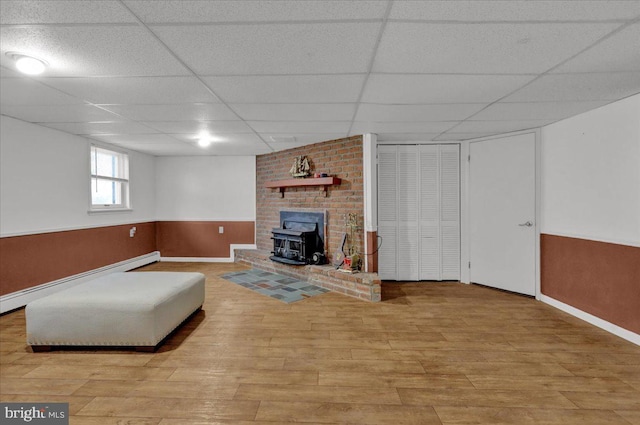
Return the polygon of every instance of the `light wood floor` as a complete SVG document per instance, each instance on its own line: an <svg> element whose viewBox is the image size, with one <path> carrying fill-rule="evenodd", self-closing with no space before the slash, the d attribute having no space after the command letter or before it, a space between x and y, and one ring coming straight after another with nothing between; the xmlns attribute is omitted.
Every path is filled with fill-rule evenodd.
<svg viewBox="0 0 640 425"><path fill-rule="evenodd" d="M143 269L201 271L208 277L205 308L166 342L157 353L138 353L126 350L60 351L33 354L26 344L24 311L17 311L0 317L0 401L70 402L71 424L109 425L114 424L151 425L327 423L382 424L640 424L640 348L535 300L478 286L448 283L384 284L382 303L372 304L330 292L289 305L255 293L220 278L223 273L244 268L234 264L197 264L157 263Z"/></svg>

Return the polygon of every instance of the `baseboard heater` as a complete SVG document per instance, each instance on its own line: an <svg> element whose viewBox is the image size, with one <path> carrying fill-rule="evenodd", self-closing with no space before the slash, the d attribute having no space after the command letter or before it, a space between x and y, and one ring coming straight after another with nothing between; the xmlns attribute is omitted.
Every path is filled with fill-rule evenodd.
<svg viewBox="0 0 640 425"><path fill-rule="evenodd" d="M160 254L158 250L154 252L91 270L78 274L70 276L4 295L0 297L0 314L25 306L29 302L45 296L71 287L106 274L131 270L154 262L160 261Z"/></svg>

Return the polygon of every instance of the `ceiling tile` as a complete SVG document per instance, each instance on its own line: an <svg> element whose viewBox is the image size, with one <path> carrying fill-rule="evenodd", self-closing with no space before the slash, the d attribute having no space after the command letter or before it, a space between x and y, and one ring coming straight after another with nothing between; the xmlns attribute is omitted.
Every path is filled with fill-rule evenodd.
<svg viewBox="0 0 640 425"><path fill-rule="evenodd" d="M197 140L191 139L187 139L181 143L191 148L192 147L196 149L192 154L203 155L254 155L271 152L272 150L268 145L261 141L258 144L253 141L240 141L236 140L232 141L229 140L225 141L223 140L215 141L206 147L201 147L197 145Z"/></svg>
<svg viewBox="0 0 640 425"><path fill-rule="evenodd" d="M85 123L41 123L41 125L74 134L81 135L108 134L136 134L153 133L154 130L143 125L133 122L87 122Z"/></svg>
<svg viewBox="0 0 640 425"><path fill-rule="evenodd" d="M164 0L160 2L156 0L138 1L126 0L125 3L144 21L148 23L170 23L241 22L292 21L309 20L313 21L328 20L367 19L381 19L386 11L386 2L378 1L314 1L306 0L302 2L283 1L251 0L214 1Z"/></svg>
<svg viewBox="0 0 640 425"><path fill-rule="evenodd" d="M13 68L9 68L1 66L0 67L0 78L20 78L25 77L24 75L20 73L12 67Z"/></svg>
<svg viewBox="0 0 640 425"><path fill-rule="evenodd" d="M273 149L274 152L279 152L300 147L305 146L309 144L316 143L318 143L314 141L309 143L305 142L300 141L302 142L287 143L275 142L269 142L269 146Z"/></svg>
<svg viewBox="0 0 640 425"><path fill-rule="evenodd" d="M76 77L83 76L129 76L188 75L189 73L173 56L144 29L138 26L21 26L0 28L0 36L2 40L2 51L15 51L27 53L48 62L49 66L46 71L46 76ZM2 55L0 62L3 66L11 67L14 63L10 57Z"/></svg>
<svg viewBox="0 0 640 425"><path fill-rule="evenodd" d="M538 128L553 122L553 120L521 120L519 121L465 121L450 129L451 132L460 133L481 133L496 134L529 129Z"/></svg>
<svg viewBox="0 0 640 425"><path fill-rule="evenodd" d="M491 105L477 114L473 116L472 120L558 120L578 114L601 106L609 102L607 101L587 101L585 102L544 102L512 103L500 102Z"/></svg>
<svg viewBox="0 0 640 425"><path fill-rule="evenodd" d="M41 80L47 84L79 98L97 104L151 104L206 103L217 103L218 99L203 88L202 84L194 77L134 77L106 78L42 78Z"/></svg>
<svg viewBox="0 0 640 425"><path fill-rule="evenodd" d="M366 75L306 75L304 76L264 76L204 77L205 82L212 88L217 95L227 103L339 103L356 102Z"/></svg>
<svg viewBox="0 0 640 425"><path fill-rule="evenodd" d="M380 142L416 142L431 141L435 139L441 132L437 132L435 133L377 133L377 140Z"/></svg>
<svg viewBox="0 0 640 425"><path fill-rule="evenodd" d="M355 103L345 103L343 104L231 104L230 107L236 111L244 120L253 120L260 121L264 120L287 121L350 121L353 117L355 107Z"/></svg>
<svg viewBox="0 0 640 425"><path fill-rule="evenodd" d="M478 0L456 1L446 0L440 1L404 0L394 2L390 14L391 19L437 21L581 21L606 20L629 20L640 14L640 2L620 0L581 1L569 0L562 1L556 0L517 1L509 0L488 1Z"/></svg>
<svg viewBox="0 0 640 425"><path fill-rule="evenodd" d="M323 23L317 24L230 25L216 26L153 26L153 30L192 70L201 75L220 75L241 74L245 75L266 74L310 74L366 72L373 52L380 23Z"/></svg>
<svg viewBox="0 0 640 425"><path fill-rule="evenodd" d="M569 23L555 24L449 24L389 23L381 40L373 68L373 72L424 73L451 73L480 74L484 73L511 74L540 73L550 69L596 41L620 25L608 23L573 24Z"/></svg>
<svg viewBox="0 0 640 425"><path fill-rule="evenodd" d="M491 132L485 132L463 133L451 133L447 132L447 133L442 134L433 139L435 141L458 141L474 139L489 136L495 134Z"/></svg>
<svg viewBox="0 0 640 425"><path fill-rule="evenodd" d="M93 134L90 138L108 143L120 145L127 145L131 146L136 145L142 145L175 144L179 141L171 136L163 134L107 134L101 135Z"/></svg>
<svg viewBox="0 0 640 425"><path fill-rule="evenodd" d="M173 134L185 134L183 133L197 134L203 131L207 131L214 136L217 133L252 133L251 129L243 121L148 121L143 123L148 126L156 129L164 133Z"/></svg>
<svg viewBox="0 0 640 425"><path fill-rule="evenodd" d="M338 133L346 134L350 126L350 121L330 122L314 122L292 121L249 121L248 124L259 133Z"/></svg>
<svg viewBox="0 0 640 425"><path fill-rule="evenodd" d="M424 104L493 102L510 93L532 80L534 76L492 75L413 75L391 74L371 74L364 91L362 101L369 103L398 104Z"/></svg>
<svg viewBox="0 0 640 425"><path fill-rule="evenodd" d="M369 123L365 122L354 122L350 134L376 133L439 133L447 130L458 123L455 121L429 122L373 122Z"/></svg>
<svg viewBox="0 0 640 425"><path fill-rule="evenodd" d="M0 78L0 103L3 105L23 105L27 106L50 105L62 105L85 104L82 100L61 92L58 90L46 86L34 79L24 78Z"/></svg>
<svg viewBox="0 0 640 425"><path fill-rule="evenodd" d="M211 145L201 150L209 155L222 155L226 156L231 155L258 155L272 152L271 148L265 144L244 144L222 143L212 143Z"/></svg>
<svg viewBox="0 0 640 425"><path fill-rule="evenodd" d="M345 137L345 133L327 133L305 134L275 133L261 133L260 135L265 139L270 146L277 150L283 150L306 145L339 139ZM272 141L273 138L277 140L292 137L296 138L293 141L285 142Z"/></svg>
<svg viewBox="0 0 640 425"><path fill-rule="evenodd" d="M57 24L71 23L75 24L82 23L136 23L134 17L116 0L87 1L67 0L49 0L45 1L37 0L1 0L0 5L0 23L4 25L9 24Z"/></svg>
<svg viewBox="0 0 640 425"><path fill-rule="evenodd" d="M99 105L102 107L117 114L132 120L139 121L191 121L196 120L200 121L217 120L238 120L238 116L225 105L218 103L214 104L194 103L192 104L158 105Z"/></svg>
<svg viewBox="0 0 640 425"><path fill-rule="evenodd" d="M481 110L486 105L481 103L479 104L450 104L428 105L395 105L373 104L360 104L355 120L364 122L383 121L443 121L462 120Z"/></svg>
<svg viewBox="0 0 640 425"><path fill-rule="evenodd" d="M264 144L265 142L261 140L259 136L254 133L223 133L219 134L215 134L215 141L227 143L242 144ZM191 133L177 134L172 133L170 136L180 141L192 143L197 143L198 139L199 139L198 134Z"/></svg>
<svg viewBox="0 0 640 425"><path fill-rule="evenodd" d="M123 146L129 149L155 156L181 156L204 155L208 154L194 144L193 146L183 143L178 142L174 144L139 144L128 146Z"/></svg>
<svg viewBox="0 0 640 425"><path fill-rule="evenodd" d="M582 74L559 74L545 75L523 88L501 100L507 102L566 101L615 100L623 98L640 92L640 73L636 72L628 73L604 73Z"/></svg>
<svg viewBox="0 0 640 425"><path fill-rule="evenodd" d="M78 105L66 105L63 108L58 105L40 106L38 105L24 106L2 105L2 114L10 116L29 122L37 122L41 123L50 122L65 122L69 123L74 122L101 121L115 121L120 120L118 116L91 105L83 104Z"/></svg>
<svg viewBox="0 0 640 425"><path fill-rule="evenodd" d="M599 72L622 71L640 71L640 24L635 24L624 29L587 50L556 69L552 72Z"/></svg>

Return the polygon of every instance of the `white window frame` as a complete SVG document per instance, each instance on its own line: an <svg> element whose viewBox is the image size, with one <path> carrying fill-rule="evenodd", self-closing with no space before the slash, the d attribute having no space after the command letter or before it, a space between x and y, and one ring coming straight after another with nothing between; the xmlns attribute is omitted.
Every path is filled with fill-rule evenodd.
<svg viewBox="0 0 640 425"><path fill-rule="evenodd" d="M89 160L90 176L89 180L90 192L89 203L90 205L89 212L126 211L131 211L129 192L130 194L129 165L129 155L125 152L115 150L92 144L90 148L90 162ZM93 185L94 179L104 181L116 182L120 183L120 203L106 204L98 203L94 203L93 198ZM94 171L91 165L94 157L100 152L110 154L119 159L118 164L119 164L117 176L99 175L97 169Z"/></svg>

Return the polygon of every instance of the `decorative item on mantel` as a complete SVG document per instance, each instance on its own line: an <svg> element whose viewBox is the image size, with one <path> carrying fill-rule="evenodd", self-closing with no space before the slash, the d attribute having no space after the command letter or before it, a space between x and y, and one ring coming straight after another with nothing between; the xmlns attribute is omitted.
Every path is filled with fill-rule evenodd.
<svg viewBox="0 0 640 425"><path fill-rule="evenodd" d="M304 178L310 175L310 166L309 161L306 156L303 155L299 156L295 156L294 163L289 172L293 178Z"/></svg>
<svg viewBox="0 0 640 425"><path fill-rule="evenodd" d="M329 186L341 184L341 178L330 176L326 173L318 173L313 176L316 178L304 179L311 175L311 169L310 160L304 155L295 157L294 163L289 172L293 178L293 179L274 181L268 181L265 183L265 187L270 188L278 188L282 198L287 187L321 186L325 197L327 196L327 187Z"/></svg>

